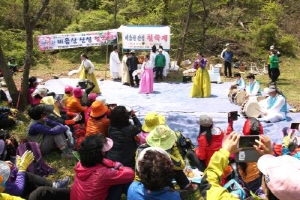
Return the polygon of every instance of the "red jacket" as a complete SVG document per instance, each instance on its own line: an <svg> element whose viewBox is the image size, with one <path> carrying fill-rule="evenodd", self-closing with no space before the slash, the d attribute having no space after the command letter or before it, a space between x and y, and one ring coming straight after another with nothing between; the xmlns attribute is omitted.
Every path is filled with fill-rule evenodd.
<svg viewBox="0 0 300 200"><path fill-rule="evenodd" d="M222 143L224 136L224 132L219 128L213 128L212 131L212 140L210 146L208 143L206 139L206 135L207 134L203 133L198 137L198 147L195 152L196 152L196 154L200 160L204 160L206 164L207 167L208 165L208 164L213 154L217 151L222 147Z"/></svg>
<svg viewBox="0 0 300 200"><path fill-rule="evenodd" d="M111 186L116 185L124 184L132 182L134 178L134 173L132 169L128 167L123 167L123 166L118 169L114 169L115 166L121 163L111 161L107 159L103 159L103 164L99 164L93 167L83 167L79 161L75 167L75 171L76 175L75 174L74 182L71 189L71 193L70 200L91 200L95 199L100 200L105 200L108 195L108 191Z"/></svg>

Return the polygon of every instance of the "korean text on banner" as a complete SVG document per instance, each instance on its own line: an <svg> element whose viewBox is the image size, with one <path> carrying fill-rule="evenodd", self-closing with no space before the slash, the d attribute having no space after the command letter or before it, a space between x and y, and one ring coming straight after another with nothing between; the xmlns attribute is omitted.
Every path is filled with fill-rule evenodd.
<svg viewBox="0 0 300 200"><path fill-rule="evenodd" d="M122 39L123 49L151 49L153 45L159 46L158 45L164 46L162 47L167 50L170 49L170 27L168 26L122 26L117 30L122 33Z"/></svg>
<svg viewBox="0 0 300 200"><path fill-rule="evenodd" d="M101 46L112 45L117 44L118 37L116 28L111 30L98 31L88 32L75 33L65 34L45 35L41 35L37 37L39 50L47 50L62 49L75 48L82 47L97 46Z"/></svg>

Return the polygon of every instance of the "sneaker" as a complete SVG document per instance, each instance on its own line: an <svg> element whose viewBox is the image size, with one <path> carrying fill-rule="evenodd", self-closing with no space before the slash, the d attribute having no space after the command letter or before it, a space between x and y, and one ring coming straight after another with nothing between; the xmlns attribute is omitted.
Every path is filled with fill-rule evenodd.
<svg viewBox="0 0 300 200"><path fill-rule="evenodd" d="M62 152L61 157L64 158L74 158L74 156L72 152L72 149L68 149L68 151L64 152Z"/></svg>
<svg viewBox="0 0 300 200"><path fill-rule="evenodd" d="M196 192L198 189L198 185L196 184L191 183L184 189L187 190L189 194Z"/></svg>
<svg viewBox="0 0 300 200"><path fill-rule="evenodd" d="M53 187L56 188L66 188L68 185L70 181L70 179L68 176L63 179L57 180L53 182Z"/></svg>

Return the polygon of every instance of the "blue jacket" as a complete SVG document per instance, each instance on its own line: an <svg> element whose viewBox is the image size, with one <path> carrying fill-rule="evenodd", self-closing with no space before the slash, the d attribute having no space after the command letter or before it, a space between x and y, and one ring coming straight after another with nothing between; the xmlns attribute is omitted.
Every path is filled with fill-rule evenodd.
<svg viewBox="0 0 300 200"><path fill-rule="evenodd" d="M128 200L164 200L166 199L179 200L181 199L179 193L176 191L171 191L169 187L166 187L161 190L157 191L150 191L144 188L144 186L142 183L135 181L133 181L128 190L127 197Z"/></svg>
<svg viewBox="0 0 300 200"><path fill-rule="evenodd" d="M226 62L230 62L231 64L233 56L233 52L231 51L227 51L227 49L224 49L221 54L221 58L225 60Z"/></svg>

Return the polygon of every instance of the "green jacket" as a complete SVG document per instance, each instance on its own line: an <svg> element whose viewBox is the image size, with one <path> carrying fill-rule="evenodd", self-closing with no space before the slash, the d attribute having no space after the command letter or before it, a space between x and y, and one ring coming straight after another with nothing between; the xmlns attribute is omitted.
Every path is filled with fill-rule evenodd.
<svg viewBox="0 0 300 200"><path fill-rule="evenodd" d="M279 59L277 55L272 54L272 56L271 54L269 58L270 60L270 68L278 68L279 66L278 62L279 64Z"/></svg>
<svg viewBox="0 0 300 200"><path fill-rule="evenodd" d="M155 58L155 67L165 67L166 63L166 59L164 55L162 54L158 54Z"/></svg>

